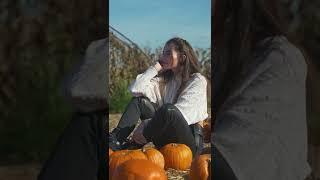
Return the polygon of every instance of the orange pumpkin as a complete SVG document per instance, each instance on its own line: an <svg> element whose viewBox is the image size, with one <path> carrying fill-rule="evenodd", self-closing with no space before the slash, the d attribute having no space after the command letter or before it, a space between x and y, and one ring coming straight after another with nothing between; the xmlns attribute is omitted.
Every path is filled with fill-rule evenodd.
<svg viewBox="0 0 320 180"><path fill-rule="evenodd" d="M187 146L183 144L170 143L161 148L160 151L163 155L165 160L165 169L172 168L178 170L186 170L190 168L192 160L192 153L191 149Z"/></svg>
<svg viewBox="0 0 320 180"><path fill-rule="evenodd" d="M113 150L109 148L109 157L113 152Z"/></svg>
<svg viewBox="0 0 320 180"><path fill-rule="evenodd" d="M193 161L191 165L190 171L189 174L190 180L207 180L212 177L210 177L211 170L210 166L211 162L211 155L209 154L202 154L204 155L197 156Z"/></svg>
<svg viewBox="0 0 320 180"><path fill-rule="evenodd" d="M147 159L156 164L163 169L165 164L164 156L161 153L161 152L156 149L152 148L146 148L148 149L143 148L142 150L146 156L147 158Z"/></svg>
<svg viewBox="0 0 320 180"><path fill-rule="evenodd" d="M112 180L163 180L167 180L166 172L161 168L157 165L148 160L138 159L132 159L134 160L129 160L123 163L119 166L116 169L112 177Z"/></svg>
<svg viewBox="0 0 320 180"><path fill-rule="evenodd" d="M116 151L113 153L112 154L109 159L109 177L110 179L112 175L117 167L118 166L127 161L133 159L143 159L147 160L147 158L144 153L140 150L119 150L121 151Z"/></svg>

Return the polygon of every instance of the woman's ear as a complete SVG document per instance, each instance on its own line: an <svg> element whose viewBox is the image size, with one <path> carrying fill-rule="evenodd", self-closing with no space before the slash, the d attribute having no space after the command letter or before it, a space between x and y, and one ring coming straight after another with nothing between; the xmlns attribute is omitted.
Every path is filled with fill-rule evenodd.
<svg viewBox="0 0 320 180"><path fill-rule="evenodd" d="M181 63L184 64L187 58L185 54L184 53L181 57Z"/></svg>
<svg viewBox="0 0 320 180"><path fill-rule="evenodd" d="M185 54L183 54L183 58L182 56L183 60L187 60L185 59L187 58Z"/></svg>
<svg viewBox="0 0 320 180"><path fill-rule="evenodd" d="M186 59L187 61L186 54L185 56L184 54L180 56L180 60L179 63L180 65L184 65L186 63Z"/></svg>

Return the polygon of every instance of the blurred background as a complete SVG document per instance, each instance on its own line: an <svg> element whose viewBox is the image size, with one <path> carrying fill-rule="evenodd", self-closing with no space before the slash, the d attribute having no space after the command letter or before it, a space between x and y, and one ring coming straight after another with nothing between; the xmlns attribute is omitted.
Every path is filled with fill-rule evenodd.
<svg viewBox="0 0 320 180"><path fill-rule="evenodd" d="M66 74L70 73L74 65L81 62L87 47L91 41L107 37L107 1L95 0L88 1L82 0L0 0L0 7L0 130L0 179L34 179L41 163L47 158L55 143L71 116L71 108L64 100L60 91L62 80Z"/></svg>

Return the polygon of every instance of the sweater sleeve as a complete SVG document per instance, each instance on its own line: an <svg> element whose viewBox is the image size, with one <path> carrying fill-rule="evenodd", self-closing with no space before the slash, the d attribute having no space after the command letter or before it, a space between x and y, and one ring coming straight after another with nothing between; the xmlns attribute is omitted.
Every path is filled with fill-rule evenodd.
<svg viewBox="0 0 320 180"><path fill-rule="evenodd" d="M194 124L203 120L207 118L208 117L207 108L207 82L205 78L203 76L199 75L194 75L193 79L186 87L182 92L178 99L176 104L175 105L180 111L189 125Z"/></svg>
<svg viewBox="0 0 320 180"><path fill-rule="evenodd" d="M154 77L158 74L158 72L155 68L155 67L152 66L148 68L144 73L137 75L136 79L130 84L129 89L130 93L135 97L142 96L148 97L151 101L154 101L155 97L155 87L158 83L158 78Z"/></svg>

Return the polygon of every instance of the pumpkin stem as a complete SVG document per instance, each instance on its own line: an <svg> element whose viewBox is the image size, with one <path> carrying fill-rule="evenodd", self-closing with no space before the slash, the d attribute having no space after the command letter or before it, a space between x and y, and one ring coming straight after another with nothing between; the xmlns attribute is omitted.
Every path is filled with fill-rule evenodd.
<svg viewBox="0 0 320 180"><path fill-rule="evenodd" d="M142 147L141 151L144 153L149 149L151 148L143 147Z"/></svg>
<svg viewBox="0 0 320 180"><path fill-rule="evenodd" d="M172 143L171 146L176 147L178 145L176 143Z"/></svg>

